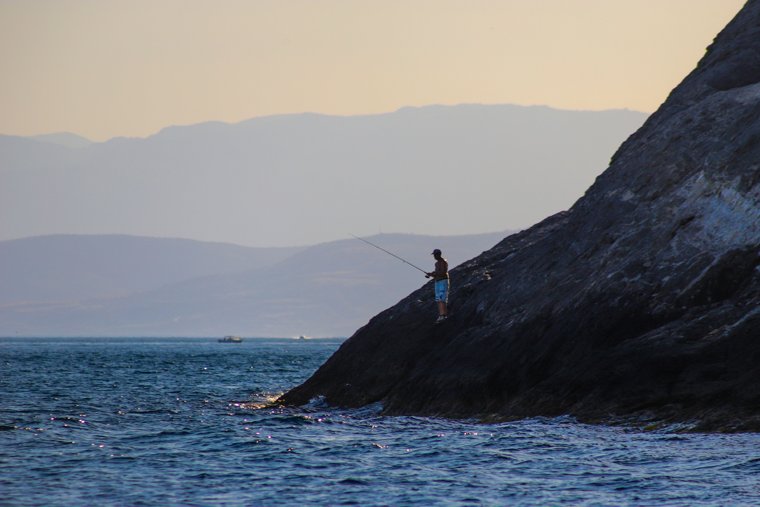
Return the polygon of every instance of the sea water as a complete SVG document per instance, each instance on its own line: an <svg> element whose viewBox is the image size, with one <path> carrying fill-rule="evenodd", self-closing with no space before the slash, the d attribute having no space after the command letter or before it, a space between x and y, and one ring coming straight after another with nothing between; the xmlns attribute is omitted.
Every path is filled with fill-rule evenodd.
<svg viewBox="0 0 760 507"><path fill-rule="evenodd" d="M0 506L109 505L599 505L760 505L760 434L680 434L671 430L645 431L639 428L581 424L569 418L528 420L498 424L420 417L383 417L375 405L357 410L334 409L317 400L302 408L276 408L267 403L278 394L306 379L340 344L340 340L291 340L249 339L240 344L219 343L214 339L0 339Z"/></svg>

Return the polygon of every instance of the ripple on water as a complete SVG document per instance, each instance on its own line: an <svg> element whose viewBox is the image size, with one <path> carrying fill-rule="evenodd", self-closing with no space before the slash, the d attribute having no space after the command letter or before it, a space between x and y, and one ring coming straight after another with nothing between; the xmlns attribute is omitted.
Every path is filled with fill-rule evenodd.
<svg viewBox="0 0 760 507"><path fill-rule="evenodd" d="M299 410L272 406L271 398L305 379L336 349L340 342L308 343L248 340L234 351L214 343L192 340L102 342L93 340L43 343L3 343L4 376L0 377L0 392L4 392L0 413L0 486L8 504L47 505L119 504L124 505L469 505L760 505L756 483L760 461L755 455L760 439L757 435L678 435L665 431L643 432L627 428L583 425L569 418L537 419L490 425L420 417L381 417L379 404L357 410L332 410L319 398Z"/></svg>

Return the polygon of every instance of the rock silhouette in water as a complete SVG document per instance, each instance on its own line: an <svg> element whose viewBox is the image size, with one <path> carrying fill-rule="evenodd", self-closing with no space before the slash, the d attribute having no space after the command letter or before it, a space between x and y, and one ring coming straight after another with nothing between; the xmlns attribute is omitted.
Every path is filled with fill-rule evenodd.
<svg viewBox="0 0 760 507"><path fill-rule="evenodd" d="M530 229L507 238L482 255L452 270L452 317L444 325L434 326L428 284L377 316L353 335L309 380L282 396L282 403L301 404L320 394L332 405L355 406L381 401L388 414L417 414L504 419L530 416L570 414L585 420L612 420L619 416L650 417L666 421L695 422L698 430L760 430L760 0L750 0L708 49L706 55L644 126L622 145L603 174L571 209L550 217Z"/></svg>

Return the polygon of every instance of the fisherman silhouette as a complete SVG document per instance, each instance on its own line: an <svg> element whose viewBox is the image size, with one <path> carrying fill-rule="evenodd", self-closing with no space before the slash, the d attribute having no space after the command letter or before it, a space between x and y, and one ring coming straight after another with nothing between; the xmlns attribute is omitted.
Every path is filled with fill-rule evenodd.
<svg viewBox="0 0 760 507"><path fill-rule="evenodd" d="M434 291L439 313L436 323L444 321L448 317L447 302L448 304L449 283L448 262L442 256L441 250L436 248L432 253L436 260L434 271L428 272L392 252L352 233L351 236L398 259L425 274L426 278L434 278Z"/></svg>
<svg viewBox="0 0 760 507"><path fill-rule="evenodd" d="M441 250L436 248L432 253L436 261L435 266L435 270L425 275L434 279L434 288L435 300L437 303L439 315L435 323L439 323L445 320L448 316L447 306L449 289L450 282L448 270L448 262L442 256Z"/></svg>

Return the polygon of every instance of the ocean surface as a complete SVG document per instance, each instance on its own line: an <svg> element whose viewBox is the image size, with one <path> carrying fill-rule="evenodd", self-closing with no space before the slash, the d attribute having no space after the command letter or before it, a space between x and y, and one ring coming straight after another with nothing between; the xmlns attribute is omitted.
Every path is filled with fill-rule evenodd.
<svg viewBox="0 0 760 507"><path fill-rule="evenodd" d="M275 408L268 404L276 395L306 379L340 344L339 340L247 339L243 344L219 344L213 339L47 339L0 339L0 506L157 505L364 505L600 505L692 506L760 505L760 434L679 434L671 430L645 431L637 428L584 425L569 418L528 420L492 425L419 417L381 417L377 406L356 410L332 410L317 399L304 408Z"/></svg>

